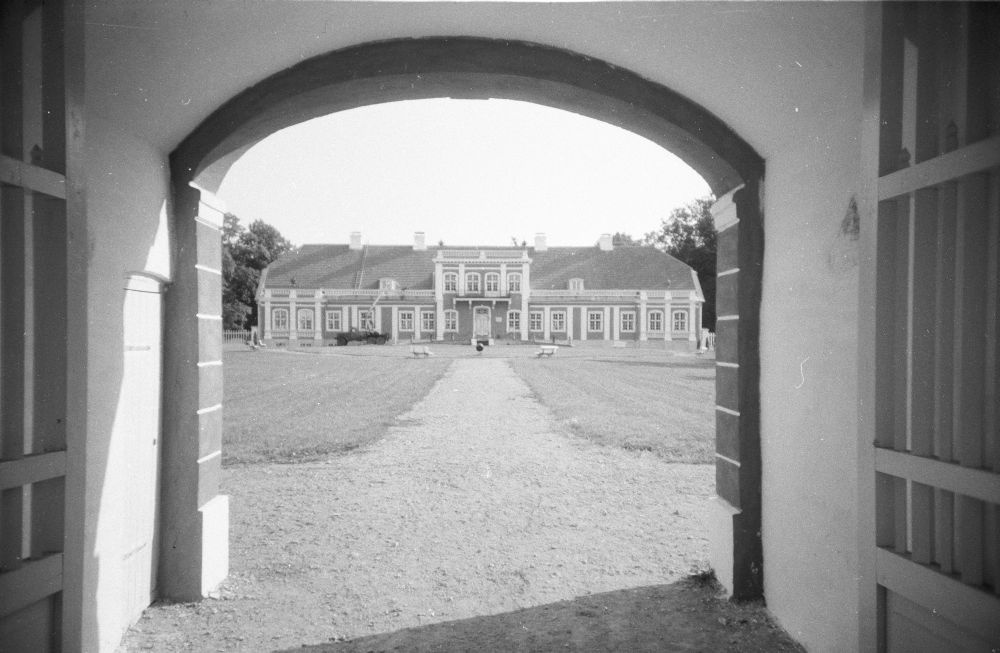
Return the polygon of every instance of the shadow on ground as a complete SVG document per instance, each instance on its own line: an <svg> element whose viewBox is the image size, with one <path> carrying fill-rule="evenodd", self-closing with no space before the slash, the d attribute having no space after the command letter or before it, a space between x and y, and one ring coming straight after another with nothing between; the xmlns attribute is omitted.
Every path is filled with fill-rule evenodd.
<svg viewBox="0 0 1000 653"><path fill-rule="evenodd" d="M506 613L438 623L348 640L301 646L284 652L340 653L406 651L456 652L461 651L737 651L744 653L804 650L772 622L759 604L734 604L718 597L717 584L689 579L672 584L643 587L590 595Z"/></svg>

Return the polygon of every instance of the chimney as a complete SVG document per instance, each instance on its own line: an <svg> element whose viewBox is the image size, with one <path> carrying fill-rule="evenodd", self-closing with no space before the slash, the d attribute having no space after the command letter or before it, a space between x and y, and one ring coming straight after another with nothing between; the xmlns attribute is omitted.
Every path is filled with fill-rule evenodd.
<svg viewBox="0 0 1000 653"><path fill-rule="evenodd" d="M535 252L543 252L547 250L546 237L545 233L535 233Z"/></svg>
<svg viewBox="0 0 1000 653"><path fill-rule="evenodd" d="M613 249L613 245L612 236L606 233L600 235L599 243L599 247L601 251L610 251Z"/></svg>
<svg viewBox="0 0 1000 653"><path fill-rule="evenodd" d="M421 231L414 232L414 242L413 247L414 251L424 251L427 249L425 241L425 232Z"/></svg>
<svg viewBox="0 0 1000 653"><path fill-rule="evenodd" d="M358 250L362 249L361 237L362 235L360 231L355 231L350 233L350 246L349 246L351 250Z"/></svg>

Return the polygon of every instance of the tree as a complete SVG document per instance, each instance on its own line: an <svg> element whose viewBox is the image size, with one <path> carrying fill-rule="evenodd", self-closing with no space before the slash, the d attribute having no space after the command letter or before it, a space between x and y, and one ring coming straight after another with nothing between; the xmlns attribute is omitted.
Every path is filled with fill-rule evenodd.
<svg viewBox="0 0 1000 653"><path fill-rule="evenodd" d="M705 297L703 312L702 327L714 330L716 319L715 301L716 293L716 263L717 241L714 223L710 210L715 198L710 196L697 199L693 202L681 207L675 208L666 219L662 220L660 228L656 231L647 233L643 239L644 244L652 245L668 253L692 267L696 272Z"/></svg>
<svg viewBox="0 0 1000 653"><path fill-rule="evenodd" d="M641 245L642 243L628 234L623 232L615 232L612 236L612 242L613 246L630 246Z"/></svg>
<svg viewBox="0 0 1000 653"><path fill-rule="evenodd" d="M223 283L223 329L245 329L257 323L255 294L262 270L281 255L294 249L292 243L282 236L276 228L260 220L253 221L244 229L236 215L226 213L222 231L223 251L222 261Z"/></svg>

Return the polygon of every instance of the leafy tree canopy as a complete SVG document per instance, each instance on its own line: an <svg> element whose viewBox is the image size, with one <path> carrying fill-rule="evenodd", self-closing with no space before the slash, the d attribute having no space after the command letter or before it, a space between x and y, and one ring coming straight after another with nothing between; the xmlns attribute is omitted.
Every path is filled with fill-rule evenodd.
<svg viewBox="0 0 1000 653"><path fill-rule="evenodd" d="M294 250L293 244L281 235L276 228L260 220L253 221L244 229L236 215L227 212L224 217L222 232L223 252L222 270L223 274L223 329L246 329L256 323L256 307L255 296L262 269L284 253Z"/></svg>
<svg viewBox="0 0 1000 653"><path fill-rule="evenodd" d="M703 321L702 327L714 330L716 317L715 305L716 287L716 268L717 236L710 208L715 200L710 196L697 199L684 206L673 209L667 218L663 219L659 229L645 234L642 243L654 246L668 253L692 267L697 273L705 298Z"/></svg>

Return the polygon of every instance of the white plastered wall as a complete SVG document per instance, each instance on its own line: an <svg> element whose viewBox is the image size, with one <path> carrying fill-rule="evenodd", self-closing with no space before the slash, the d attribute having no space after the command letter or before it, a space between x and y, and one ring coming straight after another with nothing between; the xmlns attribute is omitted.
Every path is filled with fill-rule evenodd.
<svg viewBox="0 0 1000 653"><path fill-rule="evenodd" d="M127 513L129 486L126 438L156 439L158 432L136 433L130 427L134 411L149 411L149 406L133 406L124 398L129 394L123 384L124 320L125 284L127 275L139 272L165 279L170 277L166 202L168 183L161 153L151 145L115 128L114 123L91 113L87 117L88 205L90 232L88 336L89 340L87 498L91 518L85 562L98 577L91 600L84 602L84 624L90 624L87 650L113 651L133 615L128 613L123 599L127 593L122 562L126 546L122 536L127 521L136 517Z"/></svg>
<svg viewBox="0 0 1000 653"><path fill-rule="evenodd" d="M123 273L143 264L159 227L155 216L167 193L166 155L214 109L246 87L305 58L350 45L386 38L455 35L521 39L566 48L625 67L674 89L719 116L764 156L768 168L764 201L766 252L761 327L765 591L769 607L783 625L812 650L852 649L855 635L855 441L856 271L850 265L830 265L831 250L843 246L836 233L858 179L862 35L862 6L843 4L738 4L682 3L497 5L420 3L242 2L238 8L223 0L141 3L103 0L88 7L87 92L91 161L90 212L95 251L91 282L93 411L91 437L98 441L115 414L112 393L102 389L101 369L113 372L121 314L120 283ZM103 476L105 460L92 463Z"/></svg>

